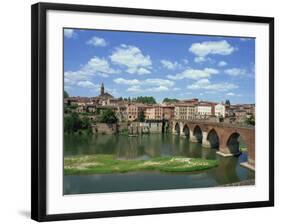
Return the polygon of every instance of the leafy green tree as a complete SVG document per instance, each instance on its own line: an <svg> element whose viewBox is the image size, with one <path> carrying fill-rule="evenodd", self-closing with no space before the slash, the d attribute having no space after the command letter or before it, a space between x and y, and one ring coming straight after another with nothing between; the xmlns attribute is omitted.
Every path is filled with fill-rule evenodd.
<svg viewBox="0 0 281 224"><path fill-rule="evenodd" d="M150 96L139 96L141 97L134 98L134 101L139 103L150 104L156 104L156 101L154 97Z"/></svg>
<svg viewBox="0 0 281 224"><path fill-rule="evenodd" d="M114 111L110 109L105 109L107 110L103 110L101 115L100 122L105 123L116 123L117 121L118 120Z"/></svg>
<svg viewBox="0 0 281 224"><path fill-rule="evenodd" d="M82 128L82 122L77 113L72 113L68 116L64 116L64 132L68 133L72 133L76 132L80 129Z"/></svg>
<svg viewBox="0 0 281 224"><path fill-rule="evenodd" d="M90 121L89 117L85 116L81 119L82 127L84 129L92 128L91 127L91 119Z"/></svg>
<svg viewBox="0 0 281 224"><path fill-rule="evenodd" d="M68 98L69 96L69 94L67 93L68 92L64 90L64 98Z"/></svg>
<svg viewBox="0 0 281 224"><path fill-rule="evenodd" d="M141 111L140 112L138 116L138 121L140 122L144 122L145 120L145 114L143 110Z"/></svg>
<svg viewBox="0 0 281 224"><path fill-rule="evenodd" d="M245 123L248 125L255 125L255 117L252 115L250 116L245 119Z"/></svg>
<svg viewBox="0 0 281 224"><path fill-rule="evenodd" d="M164 98L163 101L163 103L170 103L177 102L180 100L173 98Z"/></svg>
<svg viewBox="0 0 281 224"><path fill-rule="evenodd" d="M225 104L230 106L230 100L228 98L225 102Z"/></svg>

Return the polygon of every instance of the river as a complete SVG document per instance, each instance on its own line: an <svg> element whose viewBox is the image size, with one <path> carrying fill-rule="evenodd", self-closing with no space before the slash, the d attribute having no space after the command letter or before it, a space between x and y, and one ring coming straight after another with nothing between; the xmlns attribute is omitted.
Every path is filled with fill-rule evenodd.
<svg viewBox="0 0 281 224"><path fill-rule="evenodd" d="M217 149L203 148L200 143L191 143L186 139L170 134L152 134L135 137L128 137L124 135L64 135L64 156L98 154L112 154L121 159L147 159L162 156L183 156L192 158L219 159L219 166L205 171L191 172L165 173L148 171L144 172L136 172L115 174L73 175L64 175L64 194L74 194L97 193L134 191L175 189L211 187L238 182L255 178L255 173L252 171L240 166L240 163L247 161L247 153L243 152L239 157L222 157L216 154Z"/></svg>

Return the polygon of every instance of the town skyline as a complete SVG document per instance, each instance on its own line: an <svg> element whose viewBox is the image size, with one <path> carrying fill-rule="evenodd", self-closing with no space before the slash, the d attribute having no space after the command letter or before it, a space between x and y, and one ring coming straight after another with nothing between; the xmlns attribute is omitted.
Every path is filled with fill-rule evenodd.
<svg viewBox="0 0 281 224"><path fill-rule="evenodd" d="M140 96L153 96L158 103L162 102L164 98L175 98L179 100L199 98L205 101L224 102L228 99L234 104L243 103L255 104L255 40L251 38L215 37L211 36L146 33L71 29L64 29L64 88L71 96L90 97L98 95L101 83L104 83L108 92L115 97L132 98Z"/></svg>
<svg viewBox="0 0 281 224"><path fill-rule="evenodd" d="M120 98L124 100L131 100L133 103L133 100L138 98L141 97L151 97L155 100L157 104L163 104L165 99L171 100L173 101L169 103L173 103L177 102L172 100L178 100L178 103L186 101L191 100L197 99L198 101L205 102L214 102L219 104L220 103L225 104L226 101L230 101L229 99L223 100L225 101L215 100L213 101L200 99L200 97L196 97L181 99L179 99L171 97L167 97L163 98L159 103L153 96L147 95L141 95L134 97L125 97L119 96L121 97L116 97L111 94L107 92L104 92L110 94L113 98L114 99L120 99ZM93 96L74 96L68 95L68 98L87 98L91 99L92 98L99 97L101 94L101 86L103 86L103 82L100 87L100 91L97 95ZM252 104L254 105L256 103L235 103L238 104ZM103 87L104 89L104 91L106 91L105 87ZM65 92L68 94L68 93L66 90Z"/></svg>

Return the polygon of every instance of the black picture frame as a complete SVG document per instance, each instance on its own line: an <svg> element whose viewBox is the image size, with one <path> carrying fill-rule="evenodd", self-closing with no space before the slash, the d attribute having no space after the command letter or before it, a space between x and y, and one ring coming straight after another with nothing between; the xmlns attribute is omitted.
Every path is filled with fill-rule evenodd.
<svg viewBox="0 0 281 224"><path fill-rule="evenodd" d="M32 14L31 21L32 29L31 33L32 39L31 57L32 61L31 69L32 75L32 87L31 91L32 99L31 112L32 138L31 173L32 177L31 184L31 218L37 221L46 221L78 219L125 216L155 214L214 210L261 207L274 206L274 18L248 16L202 13L175 11L154 10L146 9L110 7L67 4L44 3L32 4ZM47 215L46 211L46 133L47 123L46 119L47 115L46 94L46 34L46 14L48 10L57 10L81 12L95 12L116 14L150 16L176 18L185 18L226 21L262 23L269 25L269 108L269 147L269 200L252 202L234 203L188 206L166 207L108 211Z"/></svg>

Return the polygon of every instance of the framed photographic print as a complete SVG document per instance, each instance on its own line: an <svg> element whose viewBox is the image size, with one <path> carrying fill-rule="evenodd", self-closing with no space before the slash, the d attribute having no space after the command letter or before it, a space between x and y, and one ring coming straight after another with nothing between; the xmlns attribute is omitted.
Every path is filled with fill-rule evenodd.
<svg viewBox="0 0 281 224"><path fill-rule="evenodd" d="M39 3L32 6L32 219L43 221L136 215L274 206L274 18L172 11L45 3Z"/></svg>

